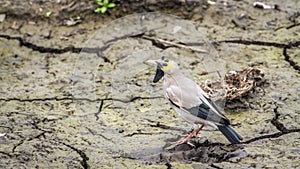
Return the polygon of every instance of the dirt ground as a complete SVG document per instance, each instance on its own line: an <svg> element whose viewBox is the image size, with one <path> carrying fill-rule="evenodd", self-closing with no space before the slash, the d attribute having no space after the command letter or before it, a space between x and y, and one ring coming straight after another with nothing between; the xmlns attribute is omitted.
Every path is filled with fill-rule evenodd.
<svg viewBox="0 0 300 169"><path fill-rule="evenodd" d="M219 168L300 168L300 105L300 2L295 0L279 1L263 1L270 9L265 9L260 5L254 5L254 1L192 1L185 0L165 1L159 0L143 1L133 0L125 1L115 0L116 6L103 14L97 14L93 12L97 5L93 0L65 0L49 1L45 0L21 1L0 1L0 93L0 168ZM164 56L177 61L185 74L200 84L218 81L229 71L245 69L250 66L262 69L264 74L264 82L249 94L241 98L225 101L225 96L219 95L223 102L226 116L230 119L235 130L245 138L240 145L231 145L220 132L207 128L200 133L201 138L193 138L194 147L184 144L176 147L170 143L179 139L194 126L181 120L163 97L161 83L152 84L155 68L145 64L144 61L160 57Z"/></svg>

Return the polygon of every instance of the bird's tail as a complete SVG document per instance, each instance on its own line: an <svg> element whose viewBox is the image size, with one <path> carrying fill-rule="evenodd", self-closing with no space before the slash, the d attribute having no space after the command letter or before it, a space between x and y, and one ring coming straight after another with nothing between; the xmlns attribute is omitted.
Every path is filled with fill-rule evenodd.
<svg viewBox="0 0 300 169"><path fill-rule="evenodd" d="M243 138L229 125L218 125L217 127L228 140L229 142L230 140L231 144L239 144L240 142Z"/></svg>

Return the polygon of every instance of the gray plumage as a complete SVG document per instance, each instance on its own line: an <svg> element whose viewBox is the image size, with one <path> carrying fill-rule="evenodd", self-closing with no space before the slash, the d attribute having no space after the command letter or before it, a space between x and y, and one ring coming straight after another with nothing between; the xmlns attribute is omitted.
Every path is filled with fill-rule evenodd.
<svg viewBox="0 0 300 169"><path fill-rule="evenodd" d="M165 96L170 102L178 114L185 120L193 124L202 124L211 126L221 131L224 136L233 144L238 144L243 138L231 127L230 122L221 112L216 105L200 87L193 81L182 74L178 66L174 61L170 61L164 58L157 60L151 60L146 62L153 63L157 65L157 71L155 77L153 81L156 82L160 80L163 76L163 88Z"/></svg>

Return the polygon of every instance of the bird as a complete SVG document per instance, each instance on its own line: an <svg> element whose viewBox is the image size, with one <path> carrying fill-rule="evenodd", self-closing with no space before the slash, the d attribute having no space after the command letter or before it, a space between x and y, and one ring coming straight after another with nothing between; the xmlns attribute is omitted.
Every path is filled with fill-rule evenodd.
<svg viewBox="0 0 300 169"><path fill-rule="evenodd" d="M165 97L178 114L182 118L186 121L192 124L196 124L200 127L196 130L192 130L185 138L181 139L174 143L178 145L185 143L194 146L194 145L188 141L193 137L197 137L199 132L203 129L204 126L210 126L220 131L227 139L231 144L239 144L243 138L235 131L231 125L230 121L220 110L212 99L192 80L186 77L181 71L177 63L163 56L157 60L147 60L146 63L156 65L156 72L154 77L153 82L156 83L163 78L163 89Z"/></svg>

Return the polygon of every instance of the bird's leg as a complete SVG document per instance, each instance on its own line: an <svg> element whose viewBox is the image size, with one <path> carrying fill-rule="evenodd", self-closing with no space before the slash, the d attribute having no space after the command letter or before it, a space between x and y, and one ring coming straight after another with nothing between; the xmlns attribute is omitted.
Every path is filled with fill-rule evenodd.
<svg viewBox="0 0 300 169"><path fill-rule="evenodd" d="M185 137L186 137L196 129L191 128L193 129L191 129L185 134L180 134L180 136Z"/></svg>
<svg viewBox="0 0 300 169"><path fill-rule="evenodd" d="M198 133L201 131L204 126L203 124L202 126L197 129L196 131L194 130L190 133L186 135L187 136L183 139L178 140L177 142L173 142L174 144L179 145L184 143L187 142L187 144L192 145L190 146L194 146L193 144L188 141L193 137L197 137Z"/></svg>
<svg viewBox="0 0 300 169"><path fill-rule="evenodd" d="M195 137L197 137L199 132L201 131L204 126L204 124L203 124L196 130L195 135Z"/></svg>

